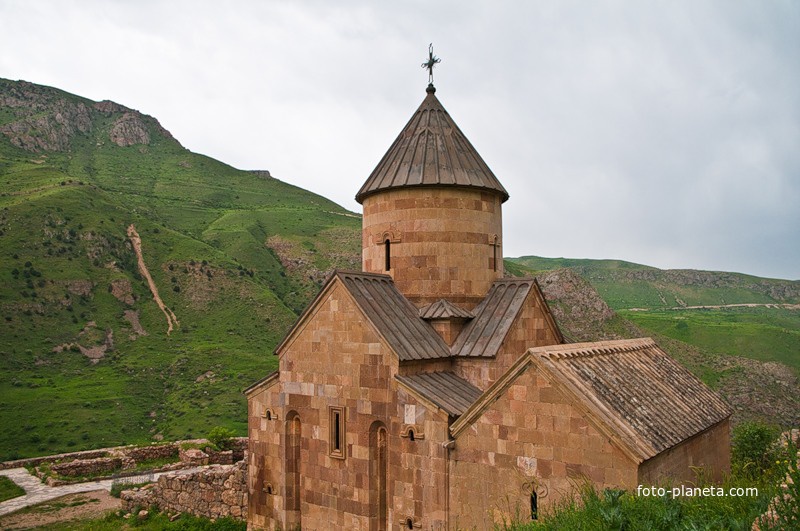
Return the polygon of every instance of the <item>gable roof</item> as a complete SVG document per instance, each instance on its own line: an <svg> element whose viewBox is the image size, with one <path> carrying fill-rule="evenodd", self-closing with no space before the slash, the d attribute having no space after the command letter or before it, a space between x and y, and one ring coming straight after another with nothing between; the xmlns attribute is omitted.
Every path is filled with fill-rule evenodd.
<svg viewBox="0 0 800 531"><path fill-rule="evenodd" d="M499 194L504 202L509 198L508 193L435 96L435 89L428 88L427 96L356 195L356 200L362 204L365 197L384 190L417 186L452 186L482 189Z"/></svg>
<svg viewBox="0 0 800 531"><path fill-rule="evenodd" d="M459 307L445 299L441 299L418 310L421 318L428 320L457 318L462 319L470 319L474 318L474 313Z"/></svg>
<svg viewBox="0 0 800 531"><path fill-rule="evenodd" d="M462 378L449 371L444 372L422 373L406 376L396 376L397 380L410 388L445 411L452 417L462 415L482 394L481 390Z"/></svg>
<svg viewBox="0 0 800 531"><path fill-rule="evenodd" d="M476 317L466 325L451 348L452 355L462 357L492 357L496 355L528 296L532 293L538 300L550 324L556 332L558 339L562 340L559 330L551 315L535 279L525 278L521 279L502 279L494 282L486 296L473 311Z"/></svg>
<svg viewBox="0 0 800 531"><path fill-rule="evenodd" d="M633 432L639 446L645 450L642 457L647 459L707 429L731 415L731 409L701 381L668 355L650 338L559 345L530 349L529 353L539 366L545 369L620 432Z"/></svg>
<svg viewBox="0 0 800 531"><path fill-rule="evenodd" d="M312 301L275 350L276 353L280 352L293 335L307 320L317 306L325 297L334 283L339 282L348 292L376 331L381 335L402 361L445 358L450 356L449 347L430 325L419 316L417 308L397 290L391 277L387 275L360 272L334 271L316 298Z"/></svg>
<svg viewBox="0 0 800 531"><path fill-rule="evenodd" d="M731 410L719 397L686 369L671 358L650 338L545 346L530 349L470 407L450 428L454 438L481 416L529 366L534 365L551 384L576 399L575 406L587 415L601 432L619 444L621 449L638 462L644 461L704 431L730 416Z"/></svg>
<svg viewBox="0 0 800 531"><path fill-rule="evenodd" d="M279 375L279 371L275 370L263 378L255 382L245 389L242 393L248 396L252 394L256 391L263 389L268 388L272 385L278 381Z"/></svg>

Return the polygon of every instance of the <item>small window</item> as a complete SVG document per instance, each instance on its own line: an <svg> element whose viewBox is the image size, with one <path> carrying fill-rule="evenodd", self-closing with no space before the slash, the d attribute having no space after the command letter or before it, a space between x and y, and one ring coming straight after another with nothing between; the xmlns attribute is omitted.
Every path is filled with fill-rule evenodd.
<svg viewBox="0 0 800 531"><path fill-rule="evenodd" d="M538 520L538 502L537 495L534 491L530 496L531 512L531 520Z"/></svg>
<svg viewBox="0 0 800 531"><path fill-rule="evenodd" d="M269 495L272 495L273 493L273 489L272 485L268 483L264 489L264 492Z"/></svg>
<svg viewBox="0 0 800 531"><path fill-rule="evenodd" d="M410 429L408 432L409 439L410 441L414 441L415 439L415 434L413 429Z"/></svg>
<svg viewBox="0 0 800 531"><path fill-rule="evenodd" d="M407 529L413 529L413 522L412 518L407 518L406 521L406 525Z"/></svg>
<svg viewBox="0 0 800 531"><path fill-rule="evenodd" d="M345 412L343 407L330 407L329 412L330 433L329 452L332 457L341 458L345 458Z"/></svg>
<svg viewBox="0 0 800 531"><path fill-rule="evenodd" d="M498 270L498 259L499 261L498 252L498 238L496 235L493 237L492 244L493 253L492 258L492 267L495 272Z"/></svg>
<svg viewBox="0 0 800 531"><path fill-rule="evenodd" d="M272 420L272 413L268 408L266 411L266 419L268 420Z"/></svg>
<svg viewBox="0 0 800 531"><path fill-rule="evenodd" d="M387 238L384 243L385 249L385 271L390 271L391 267L391 241Z"/></svg>

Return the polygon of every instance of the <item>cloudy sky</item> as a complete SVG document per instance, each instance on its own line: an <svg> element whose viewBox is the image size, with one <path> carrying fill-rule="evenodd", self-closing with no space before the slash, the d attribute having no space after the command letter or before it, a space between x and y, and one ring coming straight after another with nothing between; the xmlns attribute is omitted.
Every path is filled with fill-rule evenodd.
<svg viewBox="0 0 800 531"><path fill-rule="evenodd" d="M361 211L353 196L424 97L427 75L420 67L431 41L442 62L435 71L437 96L512 195L504 207L504 254L622 259L662 267L734 271L800 280L800 3L792 0L557 1L336 1L290 1L0 0L0 76L54 86L95 100L110 99L154 116L186 147L244 169L267 169L276 177L331 198L351 210Z"/></svg>

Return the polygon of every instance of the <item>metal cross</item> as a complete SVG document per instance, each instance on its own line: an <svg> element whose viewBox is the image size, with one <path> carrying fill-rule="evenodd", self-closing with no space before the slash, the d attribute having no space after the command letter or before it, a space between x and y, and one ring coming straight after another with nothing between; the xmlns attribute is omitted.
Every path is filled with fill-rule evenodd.
<svg viewBox="0 0 800 531"><path fill-rule="evenodd" d="M429 46L429 57L428 61L422 64L421 67L427 69L429 73L429 84L432 85L433 83L433 69L435 65L441 62L441 59L435 56L434 57L432 42Z"/></svg>

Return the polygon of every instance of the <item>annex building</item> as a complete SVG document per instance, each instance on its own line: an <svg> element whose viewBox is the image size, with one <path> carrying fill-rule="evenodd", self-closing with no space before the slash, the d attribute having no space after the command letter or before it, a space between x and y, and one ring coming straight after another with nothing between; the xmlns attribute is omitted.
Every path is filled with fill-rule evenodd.
<svg viewBox="0 0 800 531"><path fill-rule="evenodd" d="M503 278L501 208L510 196L438 100L431 84L427 96L356 195L363 207L362 272L335 272L276 349L280 369L246 389L249 412L249 529L443 530L488 529L505 514L536 518L542 509L569 492L576 480L588 480L597 487L633 488L668 478L684 482L695 479L693 467L703 467L716 478L729 468L729 407L649 338L567 344L534 278Z"/></svg>

